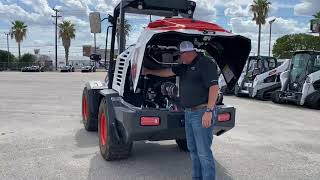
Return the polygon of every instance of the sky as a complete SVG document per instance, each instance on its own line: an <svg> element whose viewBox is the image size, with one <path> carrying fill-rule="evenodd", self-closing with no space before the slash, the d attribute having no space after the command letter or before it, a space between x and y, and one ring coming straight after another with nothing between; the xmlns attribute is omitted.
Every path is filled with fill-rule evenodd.
<svg viewBox="0 0 320 180"><path fill-rule="evenodd" d="M5 32L9 32L12 25L11 22L15 20L20 20L25 22L28 26L27 36L21 46L21 53L33 53L35 49L40 49L40 54L54 55L55 31L54 20L51 16L55 14L52 8L56 8L60 10L61 17L58 22L65 20L71 20L76 26L76 39L72 41L70 52L70 56L82 56L82 45L93 45L93 36L90 32L88 16L91 11L99 11L103 17L113 13L113 9L119 2L119 0L0 0L0 49L6 50L7 46ZM197 4L195 15L195 19L203 20L218 24L228 30L230 30L235 34L239 34L247 37L252 40L252 54L257 52L258 27L252 19L252 13L250 13L249 8L253 1L251 0L195 0ZM268 20L276 19L272 26L272 44L280 37L287 34L300 33L309 33L310 20L315 13L320 10L320 0L269 0L272 4ZM149 17L137 15L127 15L126 17L132 26L132 30L128 40L128 44L132 44L136 41L143 29L149 22ZM269 33L269 24L267 23L262 28L261 55L268 55ZM105 41L105 32L109 22L103 22L103 33L97 35L97 46L103 48ZM17 55L18 50L16 41L9 39L10 50L13 54ZM64 49L60 39L58 42L58 50L59 56L64 56ZM153 21L161 17L152 17Z"/></svg>

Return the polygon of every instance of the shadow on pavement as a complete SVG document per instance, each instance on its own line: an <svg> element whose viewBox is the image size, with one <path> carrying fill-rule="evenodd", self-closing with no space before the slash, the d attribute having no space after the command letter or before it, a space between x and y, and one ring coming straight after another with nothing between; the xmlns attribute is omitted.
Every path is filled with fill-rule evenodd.
<svg viewBox="0 0 320 180"><path fill-rule="evenodd" d="M165 141L165 144L160 144L157 142L138 142L134 143L132 154L129 158L125 160L109 162L104 160L99 152L95 154L90 161L90 167L88 176L88 180L93 180L97 179L106 180L140 179L153 180L151 179L162 180L182 180L191 179L191 162L188 153L180 151L174 141ZM226 169L218 162L216 162L216 168L217 180L232 180Z"/></svg>
<svg viewBox="0 0 320 180"><path fill-rule="evenodd" d="M83 148L93 147L96 146L98 147L98 137L97 132L89 132L82 128L77 131L75 135L75 139L78 147Z"/></svg>

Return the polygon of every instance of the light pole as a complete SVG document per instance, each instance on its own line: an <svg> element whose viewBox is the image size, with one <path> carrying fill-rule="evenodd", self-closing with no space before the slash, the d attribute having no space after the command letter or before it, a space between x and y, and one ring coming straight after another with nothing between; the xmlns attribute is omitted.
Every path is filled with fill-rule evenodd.
<svg viewBox="0 0 320 180"><path fill-rule="evenodd" d="M11 32L7 33L5 32L6 37L7 35L7 52L8 50L7 61L8 61L7 64L7 68L9 71L9 65L10 55L9 42L9 35L11 35Z"/></svg>
<svg viewBox="0 0 320 180"><path fill-rule="evenodd" d="M269 43L269 57L271 53L271 42L272 28L272 24L276 21L276 17L275 19L269 21L270 26L270 30Z"/></svg>

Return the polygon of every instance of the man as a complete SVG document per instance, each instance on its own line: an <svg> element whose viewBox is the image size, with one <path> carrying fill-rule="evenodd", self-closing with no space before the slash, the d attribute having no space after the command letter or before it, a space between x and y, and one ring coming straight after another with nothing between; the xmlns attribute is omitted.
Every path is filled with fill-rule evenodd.
<svg viewBox="0 0 320 180"><path fill-rule="evenodd" d="M217 113L215 104L218 96L218 77L216 64L210 59L196 52L192 43L188 41L185 41L180 44L180 59L182 60L183 64L173 68L168 69L156 70L143 69L143 74L150 74L163 77L168 77L176 75L180 77L180 98L182 106L185 108L185 124L187 143L192 162L192 178L195 180L211 180L215 179L215 169L214 160L211 148L213 137L213 122L217 117Z"/></svg>

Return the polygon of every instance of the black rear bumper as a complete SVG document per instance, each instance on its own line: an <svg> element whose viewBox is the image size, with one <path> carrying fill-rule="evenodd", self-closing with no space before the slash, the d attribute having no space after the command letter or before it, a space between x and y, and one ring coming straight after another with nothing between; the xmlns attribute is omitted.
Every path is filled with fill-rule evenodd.
<svg viewBox="0 0 320 180"><path fill-rule="evenodd" d="M185 131L184 124L185 126L184 112L170 112L166 110L159 110L143 109L137 108L123 102L121 98L111 98L110 101L113 105L109 104L106 106L114 108L115 121L118 132L120 137L127 142L143 140L148 140L155 141L162 140L185 139ZM230 115L230 121L220 122L217 119L214 123L214 135L218 136L232 129L235 125L235 107L218 106L218 114L229 113ZM142 126L140 123L140 117L160 117L160 126Z"/></svg>

